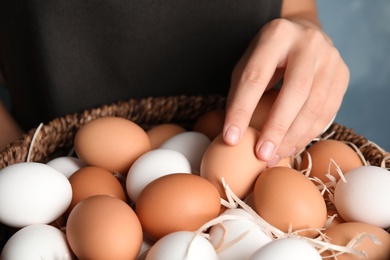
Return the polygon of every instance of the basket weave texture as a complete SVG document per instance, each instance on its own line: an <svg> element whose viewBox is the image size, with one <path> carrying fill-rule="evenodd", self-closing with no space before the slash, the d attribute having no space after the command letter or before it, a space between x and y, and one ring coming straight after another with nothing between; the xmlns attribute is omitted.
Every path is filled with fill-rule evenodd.
<svg viewBox="0 0 390 260"><path fill-rule="evenodd" d="M73 140L78 129L89 121L102 117L112 116L125 118L131 120L139 125L145 130L149 129L154 125L162 123L177 123L189 130L196 119L202 114L209 110L217 108L223 108L225 103L226 97L212 95L207 97L201 96L183 96L161 97L138 99L132 99L125 101L119 101L115 103L76 113L57 118L39 127L32 129L20 139L8 145L6 149L0 153L0 169L15 163L26 161L30 148L30 161L41 162L45 162L57 156L66 154L73 147ZM31 146L34 134L36 134L33 145Z"/></svg>
<svg viewBox="0 0 390 260"><path fill-rule="evenodd" d="M72 150L74 137L78 129L86 123L90 121L101 117L112 116L126 118L140 125L143 129L147 130L155 125L163 123L176 123L190 130L193 124L198 117L208 111L215 109L220 109L225 107L226 97L215 95L209 96L183 96L157 97L141 99L132 99L125 101L119 101L115 103L76 113L57 118L39 127L32 129L21 138L8 145L6 149L0 153L0 169L13 164L26 161L30 152L29 160L31 161L44 163L56 157L67 154ZM328 136L332 139L350 142L356 145L370 165L380 166L390 168L390 158L389 153L367 139L363 136L357 134L351 129L334 122L322 136ZM8 228L0 223L0 251L9 236ZM32 142L35 135L34 143Z"/></svg>
<svg viewBox="0 0 390 260"><path fill-rule="evenodd" d="M157 124L164 123L177 123L189 129L198 117L209 110L223 108L225 107L226 97L215 95L209 96L182 96L160 97L137 99L132 99L125 101L119 101L115 103L76 113L57 118L41 126L38 132L38 127L31 130L20 139L10 144L5 150L0 153L0 169L15 163L26 161L30 148L30 161L41 162L45 162L57 156L66 154L72 148L74 136L79 128L86 123L90 121L101 117L112 116L127 118L138 124L146 130ZM382 166L390 168L390 160L389 153L367 139L363 136L356 133L351 129L334 122L322 136L327 136L332 132L331 139L351 142L358 147L366 159L371 165ZM31 144L35 133L36 135L33 145Z"/></svg>

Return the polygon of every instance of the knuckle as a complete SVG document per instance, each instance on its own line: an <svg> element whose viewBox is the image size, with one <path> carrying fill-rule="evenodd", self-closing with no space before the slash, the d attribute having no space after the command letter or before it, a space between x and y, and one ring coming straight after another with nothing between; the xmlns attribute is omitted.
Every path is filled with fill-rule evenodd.
<svg viewBox="0 0 390 260"><path fill-rule="evenodd" d="M251 114L246 109L242 108L237 108L233 111L232 109L231 114L232 112L231 117L235 119L233 120L236 122L249 122L250 118L251 118Z"/></svg>
<svg viewBox="0 0 390 260"><path fill-rule="evenodd" d="M324 33L317 29L309 27L310 28L307 28L303 29L303 33L297 46L301 47L302 48L314 51L317 50L321 50L320 54L327 59L328 59L333 56L335 56L338 52L336 48L328 42Z"/></svg>
<svg viewBox="0 0 390 260"><path fill-rule="evenodd" d="M348 83L350 79L350 72L349 67L343 62L345 61L340 61L342 62L342 66L341 64L339 71L343 77L345 78L346 84L344 85L348 85Z"/></svg>
<svg viewBox="0 0 390 260"><path fill-rule="evenodd" d="M290 151L294 148L292 147L296 147L297 142L297 138L285 138L285 140L284 140L282 145L280 146L283 148L282 153L283 157L286 157L288 155L289 151Z"/></svg>
<svg viewBox="0 0 390 260"><path fill-rule="evenodd" d="M337 67L340 62L343 63L341 56L339 52L336 47L332 46L331 46L327 49L329 50L325 53L324 54L328 61L328 66Z"/></svg>
<svg viewBox="0 0 390 260"><path fill-rule="evenodd" d="M317 29L309 27L305 29L305 38L304 36L305 42L307 42L310 46L310 44L315 45L322 44L320 43L327 42L323 40L325 40L325 37L323 33Z"/></svg>
<svg viewBox="0 0 390 260"><path fill-rule="evenodd" d="M269 131L273 137L274 136L276 140L282 140L286 134L288 129L288 126L286 124L275 122L269 127Z"/></svg>
<svg viewBox="0 0 390 260"><path fill-rule="evenodd" d="M240 81L245 84L254 85L259 85L265 83L263 82L264 80L262 74L258 69L252 68L246 68L242 73L240 77Z"/></svg>
<svg viewBox="0 0 390 260"><path fill-rule="evenodd" d="M318 118L324 111L323 112L325 102L325 98L323 96L319 96L316 100L311 102L311 104L307 106L306 111L306 116L312 120L314 120Z"/></svg>
<svg viewBox="0 0 390 260"><path fill-rule="evenodd" d="M294 87L295 95L298 96L307 97L309 93L312 86L312 79L306 75L308 74L304 72L300 73L302 74L296 76L294 79Z"/></svg>
<svg viewBox="0 0 390 260"><path fill-rule="evenodd" d="M291 27L291 22L289 20L282 18L277 18L279 19L275 19L270 22L269 21L269 26L273 28L274 29L280 29L284 31L286 29Z"/></svg>
<svg viewBox="0 0 390 260"><path fill-rule="evenodd" d="M279 37L279 35L284 35L291 27L291 21L290 23L287 19L279 18L278 18L271 21L265 26L264 27L262 31L266 32L266 37L270 38Z"/></svg>

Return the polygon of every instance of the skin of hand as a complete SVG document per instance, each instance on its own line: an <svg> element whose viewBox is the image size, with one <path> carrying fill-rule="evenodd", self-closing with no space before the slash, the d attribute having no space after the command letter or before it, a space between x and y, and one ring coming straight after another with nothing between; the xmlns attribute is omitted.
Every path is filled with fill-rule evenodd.
<svg viewBox="0 0 390 260"><path fill-rule="evenodd" d="M268 167L275 166L280 159L291 156L302 149L307 145L325 129L334 118L341 104L349 83L349 70L332 42L321 29L317 17L316 5L314 0L285 0L282 7L282 15L280 19L273 20L261 29L239 61L233 71L230 91L227 99L226 114L223 131L223 136L226 143L233 146L239 142L247 128L254 110L263 93L277 82L283 78L282 86L279 94L262 129L259 139L255 147L256 156L261 160L268 162Z"/></svg>
<svg viewBox="0 0 390 260"><path fill-rule="evenodd" d="M9 143L18 139L21 138L24 133L23 131L15 121L8 111L1 99L0 100L0 151L3 151Z"/></svg>

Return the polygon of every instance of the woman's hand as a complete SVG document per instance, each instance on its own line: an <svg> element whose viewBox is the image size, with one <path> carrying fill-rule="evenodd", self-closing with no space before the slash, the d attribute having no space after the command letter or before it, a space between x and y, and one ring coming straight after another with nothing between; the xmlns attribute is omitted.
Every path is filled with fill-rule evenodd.
<svg viewBox="0 0 390 260"><path fill-rule="evenodd" d="M331 41L319 27L305 19L285 19L281 18L270 22L262 29L252 42L236 66L232 75L232 83L227 102L226 115L223 134L226 143L233 145L238 143L246 130L254 110L263 93L283 77L283 82L281 90L263 127L255 148L258 158L268 162L269 167L273 166L281 159L292 155L303 148L322 132L334 118L341 104L349 82L349 71L338 51L333 45Z"/></svg>

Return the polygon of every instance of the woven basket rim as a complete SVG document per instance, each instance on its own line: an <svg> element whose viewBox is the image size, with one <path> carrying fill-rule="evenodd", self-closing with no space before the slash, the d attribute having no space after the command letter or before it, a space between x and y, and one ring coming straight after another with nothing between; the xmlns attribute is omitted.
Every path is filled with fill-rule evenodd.
<svg viewBox="0 0 390 260"><path fill-rule="evenodd" d="M226 97L219 95L212 95L206 96L198 95L192 96L180 95L178 96L139 98L139 99L134 98L124 101L120 101L107 105L99 106L92 109L86 109L79 113L69 114L54 119L45 124L36 127L30 130L19 139L11 143L0 154L0 169L12 164L26 161L30 152L30 161L45 162L56 156L56 152L60 151L62 155L70 150L73 144L74 135L81 126L90 121L100 117L111 116L123 117L133 121L141 126L145 130L159 123L172 122L182 125L188 129L190 129L193 122L202 114L213 109L225 109ZM339 140L353 143L359 149L370 164L390 168L390 156L388 152L355 131L341 124L334 122L322 135L322 137L330 135L331 139ZM31 146L35 134L36 135L32 146Z"/></svg>

